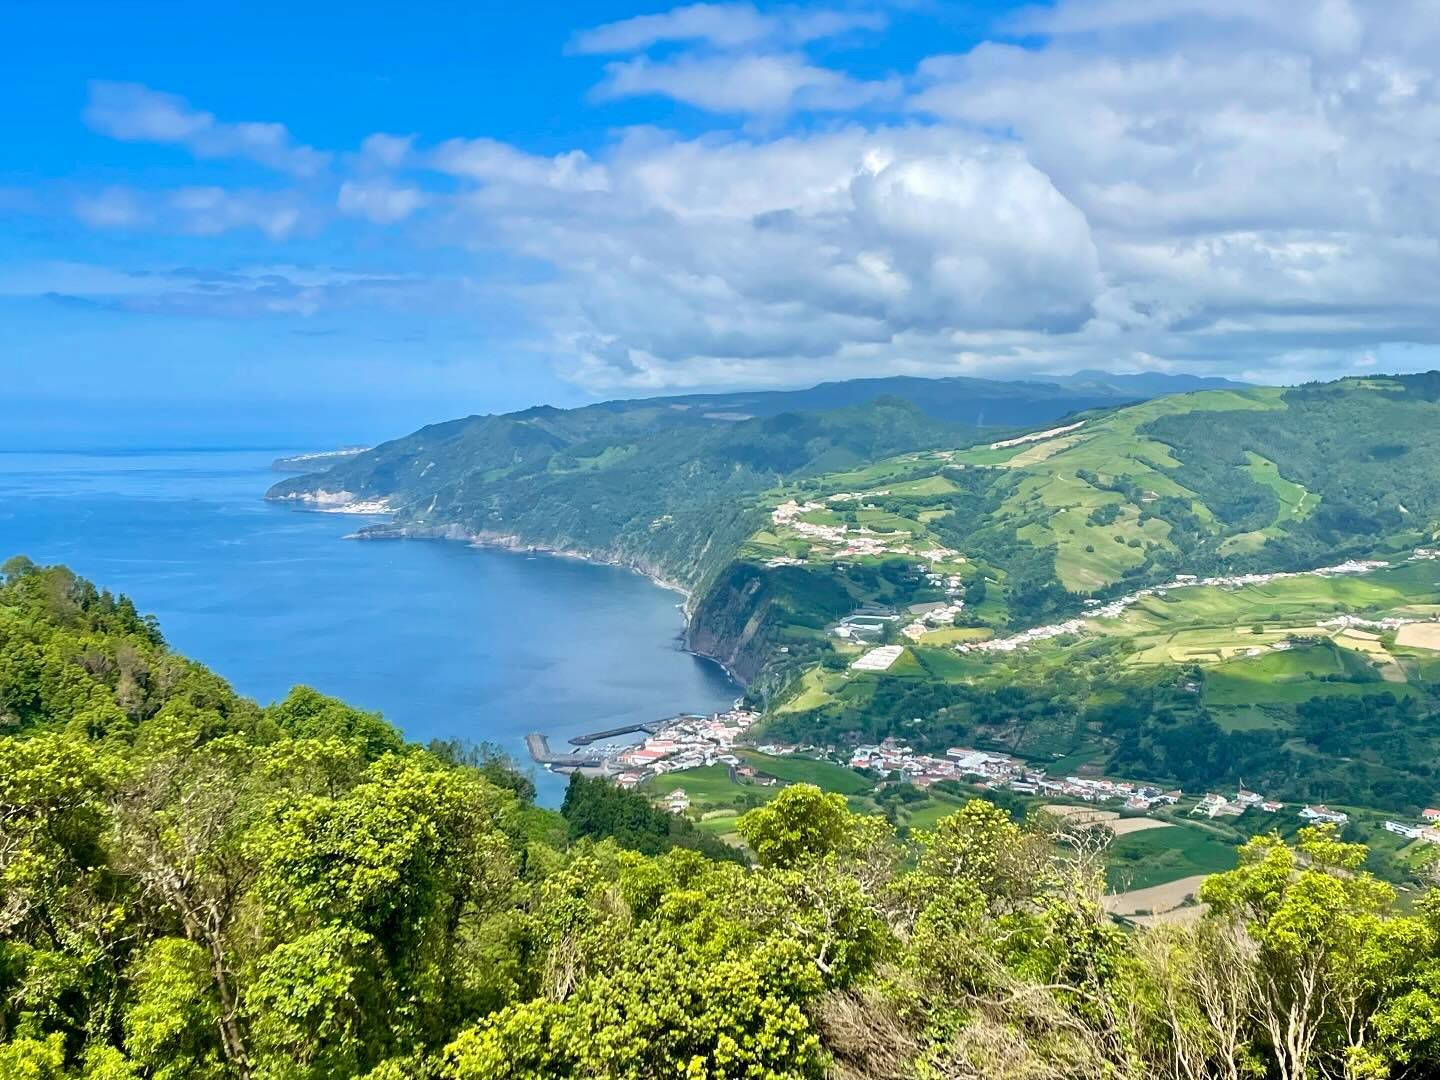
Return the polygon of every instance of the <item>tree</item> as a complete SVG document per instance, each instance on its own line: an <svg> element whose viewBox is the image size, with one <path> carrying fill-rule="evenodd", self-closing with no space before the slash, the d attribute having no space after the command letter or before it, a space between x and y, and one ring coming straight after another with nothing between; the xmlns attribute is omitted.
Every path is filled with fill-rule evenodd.
<svg viewBox="0 0 1440 1080"><path fill-rule="evenodd" d="M1240 849L1240 864L1235 870L1214 876L1202 884L1201 898L1211 905L1217 918L1233 920L1252 941L1259 988L1255 1008L1283 1080L1302 1080L1315 1068L1350 1075L1384 1075L1387 1053L1373 1044L1375 1014L1402 986L1409 970L1435 946L1435 931L1420 918L1393 914L1394 889L1361 869L1368 849L1338 840L1333 826L1303 829L1293 850L1274 835L1254 838Z"/></svg>

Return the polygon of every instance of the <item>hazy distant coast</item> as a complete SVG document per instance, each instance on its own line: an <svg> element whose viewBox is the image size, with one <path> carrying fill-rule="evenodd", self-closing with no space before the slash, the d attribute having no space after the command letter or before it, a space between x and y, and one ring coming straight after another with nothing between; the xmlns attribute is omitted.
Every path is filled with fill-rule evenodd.
<svg viewBox="0 0 1440 1080"><path fill-rule="evenodd" d="M270 466L273 471L285 473L309 473L323 470L343 461L347 461L371 449L364 446L349 446L332 450L308 452L285 456L275 459Z"/></svg>

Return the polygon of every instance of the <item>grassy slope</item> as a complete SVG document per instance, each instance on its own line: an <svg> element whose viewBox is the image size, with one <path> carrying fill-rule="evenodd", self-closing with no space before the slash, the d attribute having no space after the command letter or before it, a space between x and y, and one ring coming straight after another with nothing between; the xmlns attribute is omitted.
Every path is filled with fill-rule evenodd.
<svg viewBox="0 0 1440 1080"><path fill-rule="evenodd" d="M1332 506L1329 495L1302 482L1295 458L1234 449L1234 462L1202 460L1197 474L1194 443L1169 444L1152 433L1201 411L1232 427L1246 414L1265 418L1258 431L1312 422L1289 414L1300 407L1280 389L1209 393L1157 400L1089 420L1081 430L1018 446L909 454L810 483L800 498L822 498L836 491L869 493L845 506L877 505L886 530L898 530L897 514L912 521L921 541L960 545L964 581L986 581L987 597L967 609L973 618L1002 625L1009 617L1007 575L984 543L968 549L945 524L947 505L963 506L968 471L1008 478L1001 501L974 520L979 527L1012 524L1019 540L1052 552L1059 583L1081 592L1113 585L1143 565L1161 579L1191 567L1184 561L1198 551L1208 575L1227 555L1238 570L1275 568L1266 544L1292 542L1298 525L1309 529ZM791 715L858 716L878 708L884 688L904 681L998 692L1017 686L1074 694L1081 708L1121 704L1140 687L1160 687L1182 713L1202 706L1225 731L1283 731L1295 723L1295 708L1313 698L1368 698L1385 694L1433 712L1440 658L1395 646L1393 633L1372 641L1315 625L1338 614L1426 616L1440 610L1440 566L1410 562L1364 577L1297 577L1244 588L1191 588L1148 598L1117 619L1094 624L1092 638L1048 642L1016 654L959 654L947 645L984 627L944 631L907 650L907 664L881 676L810 672L786 707ZM1352 442L1365 436L1342 409L1351 399L1366 424L1390 406L1391 383L1342 387L1317 407L1311 390L1300 398L1308 417L1319 407L1333 414L1319 437ZM1324 528L1356 530L1336 541L1391 551L1423 541L1435 529L1427 506L1424 517L1404 510L1425 532L1397 532L1390 536L1340 519ZM1065 729L1030 725L1024 738L1011 744L1021 751L1095 754L1097 743L1068 744ZM1270 502L1214 510L1198 492L1217 488L1258 491ZM1413 395L1394 404L1399 429L1429 415L1429 398ZM1398 443L1380 448L1397 471L1421 468L1422 460ZM1312 532L1299 566L1337 558ZM1189 696L1172 690L1182 669L1196 666L1205 673ZM1283 652L1271 648L1294 636L1321 638L1323 645ZM1347 490L1344 476L1325 480L1354 506L1366 503L1367 493ZM928 709L901 705L895 723ZM893 505L896 496L919 496L911 507ZM811 561L817 572L835 556ZM1312 452L1297 432L1295 445ZM1406 752L1391 745L1382 756Z"/></svg>

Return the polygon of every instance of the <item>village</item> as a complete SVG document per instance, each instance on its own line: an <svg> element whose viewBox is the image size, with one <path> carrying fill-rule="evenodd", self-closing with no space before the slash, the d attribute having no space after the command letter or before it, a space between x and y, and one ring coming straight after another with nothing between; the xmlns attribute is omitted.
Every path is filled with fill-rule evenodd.
<svg viewBox="0 0 1440 1080"><path fill-rule="evenodd" d="M864 526L828 525L802 520L802 515L827 510L826 503L811 501L799 502L789 500L774 508L771 515L773 525L790 530L814 544L821 545L825 550L813 552L814 556L834 558L891 554L917 556L933 563L945 561L963 561L956 552L936 544L918 551L910 532L879 532ZM768 566L803 565L806 560L788 556L777 556L767 561ZM829 496L827 503L837 503L859 499L863 496L854 492ZM889 493L883 490L864 493L863 497L880 497Z"/></svg>
<svg viewBox="0 0 1440 1080"><path fill-rule="evenodd" d="M949 748L943 755L920 753L894 738L855 747L846 760L848 766L923 789L943 781L955 781L983 789L1006 790L1022 796L1059 799L1114 807L1137 815L1177 805L1187 798L1185 792L1136 781L1074 775L1052 776L1042 767L1007 754L964 747ZM735 783L774 787L781 782L746 764L738 752L760 715L738 706L710 716L679 716L639 743L610 752L603 760L602 772L623 788L636 789L648 778L718 764L727 766ZM1288 807L1242 785L1231 797L1210 791L1197 799L1187 814L1210 819L1239 816L1252 812L1277 816ZM1408 839L1440 845L1440 809L1427 808L1415 824L1386 819L1384 829ZM1320 804L1302 806L1293 812L1304 824L1347 824L1349 814ZM773 758L801 754L833 759L837 754L818 747L765 742L754 749ZM662 804L673 813L686 813L691 803L682 787L667 794Z"/></svg>

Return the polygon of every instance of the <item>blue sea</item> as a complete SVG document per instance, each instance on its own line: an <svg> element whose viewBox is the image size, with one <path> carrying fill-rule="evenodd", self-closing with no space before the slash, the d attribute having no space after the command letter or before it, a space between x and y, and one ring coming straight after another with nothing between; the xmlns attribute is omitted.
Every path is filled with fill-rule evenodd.
<svg viewBox="0 0 1440 1080"><path fill-rule="evenodd" d="M170 645L224 675L238 691L265 704L300 682L386 716L412 739L451 738L499 743L527 765L523 735L542 730L559 746L570 735L689 711L708 712L727 706L741 691L717 665L681 651L679 597L628 571L563 559L487 550L442 541L359 542L343 538L366 520L263 503L263 492L280 477L269 468L279 450L106 453L0 453L0 560L21 553L41 563L63 563L101 586L130 595L142 611L155 613ZM536 770L541 801L553 805L563 794L564 778Z"/></svg>

